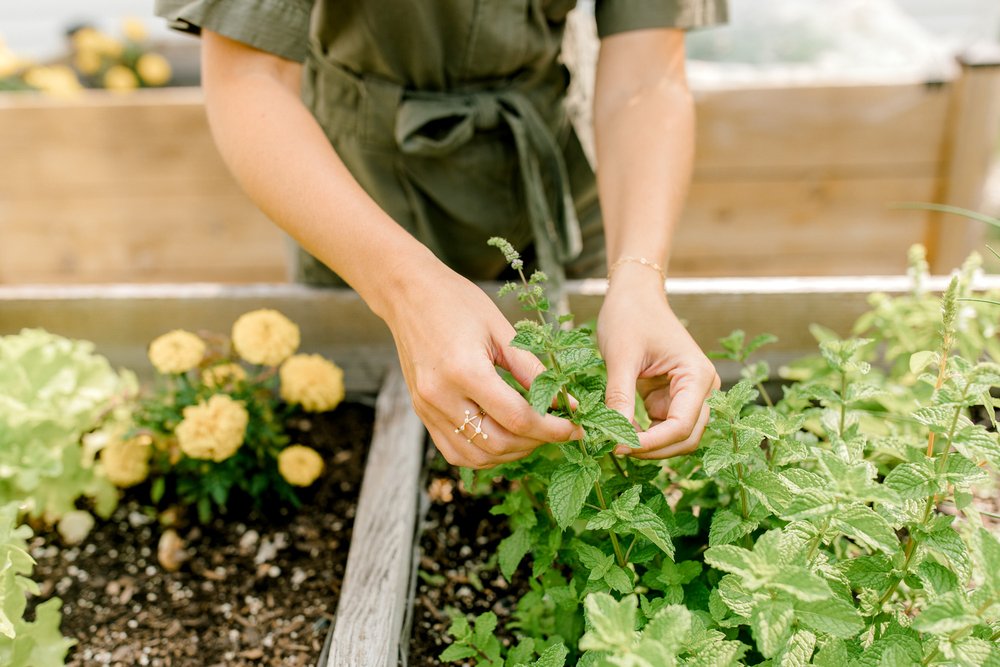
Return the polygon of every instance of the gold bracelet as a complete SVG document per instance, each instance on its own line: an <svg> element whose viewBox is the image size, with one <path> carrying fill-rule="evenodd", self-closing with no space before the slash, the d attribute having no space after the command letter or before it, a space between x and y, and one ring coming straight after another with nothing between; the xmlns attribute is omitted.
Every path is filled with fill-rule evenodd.
<svg viewBox="0 0 1000 667"><path fill-rule="evenodd" d="M607 279L609 284L616 269L623 264L628 263L636 263L656 270L660 275L663 282L666 280L666 275L661 265L644 257L624 256L613 263L609 269Z"/></svg>

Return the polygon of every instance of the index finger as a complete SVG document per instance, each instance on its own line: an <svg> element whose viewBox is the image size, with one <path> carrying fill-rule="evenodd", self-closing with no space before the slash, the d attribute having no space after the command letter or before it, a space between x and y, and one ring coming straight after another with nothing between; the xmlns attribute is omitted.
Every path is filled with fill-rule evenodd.
<svg viewBox="0 0 1000 667"><path fill-rule="evenodd" d="M476 403L494 420L513 434L535 440L540 444L551 442L562 442L583 438L583 429L567 419L548 414L543 415L536 412L522 396L505 382L491 368L490 372L473 374L470 378L469 398Z"/></svg>
<svg viewBox="0 0 1000 667"><path fill-rule="evenodd" d="M671 388L672 394L666 418L646 431L638 433L641 450L632 450L628 453L637 453L643 451L655 450L688 440L694 434L707 398L713 385L714 378L697 375L689 375L676 378Z"/></svg>

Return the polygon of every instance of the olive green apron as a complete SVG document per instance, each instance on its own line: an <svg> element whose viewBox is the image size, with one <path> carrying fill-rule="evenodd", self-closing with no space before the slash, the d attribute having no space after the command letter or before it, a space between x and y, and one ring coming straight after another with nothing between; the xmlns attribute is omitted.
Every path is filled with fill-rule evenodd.
<svg viewBox="0 0 1000 667"><path fill-rule="evenodd" d="M174 27L194 32L204 27L287 58L304 62L303 99L323 128L334 149L363 188L396 221L460 273L474 279L493 279L503 270L503 258L485 243L492 236L504 236L520 250L532 244L540 266L558 286L567 272L572 276L599 275L604 269L604 245L594 176L563 107L569 76L558 60L566 14L576 0L329 0L157 0L157 13L170 19ZM723 19L723 0L602 0L597 5L598 28L602 35L646 27L695 27ZM296 278L312 284L338 284L339 280L321 263L301 252Z"/></svg>

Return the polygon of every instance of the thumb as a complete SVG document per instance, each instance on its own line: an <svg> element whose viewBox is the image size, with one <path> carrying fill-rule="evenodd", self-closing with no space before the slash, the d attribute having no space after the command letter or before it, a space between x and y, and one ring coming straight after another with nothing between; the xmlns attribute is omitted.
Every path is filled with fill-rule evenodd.
<svg viewBox="0 0 1000 667"><path fill-rule="evenodd" d="M634 424L635 420L636 383L638 375L638 371L631 359L624 359L617 357L606 358L608 381L605 394L605 403L608 408L618 411Z"/></svg>

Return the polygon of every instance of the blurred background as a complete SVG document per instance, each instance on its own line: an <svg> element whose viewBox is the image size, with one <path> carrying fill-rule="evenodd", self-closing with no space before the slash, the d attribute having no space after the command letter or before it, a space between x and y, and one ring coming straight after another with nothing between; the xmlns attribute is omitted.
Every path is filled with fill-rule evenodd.
<svg viewBox="0 0 1000 667"><path fill-rule="evenodd" d="M909 244L925 243L934 272L947 273L972 250L984 251L990 271L1000 268L984 249L992 234L986 226L954 215L895 206L907 202L950 204L997 216L1000 209L1000 2L991 0L730 0L731 24L688 35L689 74L699 111L698 152L694 182L669 269L674 276L863 275L903 273ZM0 283L251 282L288 280L291 257L286 239L245 198L228 175L211 142L198 89L198 40L172 33L152 13L152 0L35 0L30 3L0 3ZM569 105L585 144L590 144L589 108L597 49L591 6L582 1L568 25L565 55L575 81Z"/></svg>

